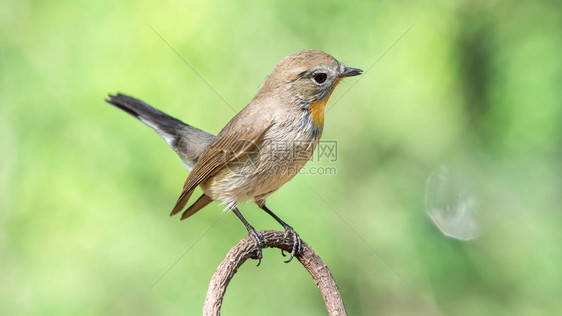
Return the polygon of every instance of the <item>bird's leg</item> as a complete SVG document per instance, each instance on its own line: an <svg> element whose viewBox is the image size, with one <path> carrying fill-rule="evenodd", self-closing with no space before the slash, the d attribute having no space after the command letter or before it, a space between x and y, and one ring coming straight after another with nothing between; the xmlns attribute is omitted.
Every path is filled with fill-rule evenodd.
<svg viewBox="0 0 562 316"><path fill-rule="evenodd" d="M264 205L266 204L260 205L258 204L261 209L262 209L276 220L276 221L282 225L285 230L285 238L288 238L290 234L292 236L293 246L291 252L290 258L284 262L289 263L297 253L301 251L302 246L300 237L294 230L291 226L287 224L282 220L275 214ZM282 249L282 255L285 256L285 255Z"/></svg>
<svg viewBox="0 0 562 316"><path fill-rule="evenodd" d="M262 249L263 245L266 241L263 235L255 230L242 215L235 205L234 207L230 208L242 222L246 228L249 234L249 235L254 241L257 248L257 257L259 261L258 262L257 266L261 265L262 253Z"/></svg>

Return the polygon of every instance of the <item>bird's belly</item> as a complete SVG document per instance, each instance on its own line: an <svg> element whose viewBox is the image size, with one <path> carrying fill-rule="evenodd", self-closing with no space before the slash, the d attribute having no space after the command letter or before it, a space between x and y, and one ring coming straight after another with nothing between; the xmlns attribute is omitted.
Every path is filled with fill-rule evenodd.
<svg viewBox="0 0 562 316"><path fill-rule="evenodd" d="M233 205L250 199L263 200L295 176L311 157L317 142L313 139L309 140L302 140L291 138L287 141L266 140L252 152L229 164L212 177L201 184L205 194L209 195L212 199L221 201L229 205Z"/></svg>

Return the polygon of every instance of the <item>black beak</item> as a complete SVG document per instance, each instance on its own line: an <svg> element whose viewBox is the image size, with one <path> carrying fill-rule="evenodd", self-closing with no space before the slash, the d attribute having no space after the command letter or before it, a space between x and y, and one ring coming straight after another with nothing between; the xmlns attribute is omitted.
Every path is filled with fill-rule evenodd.
<svg viewBox="0 0 562 316"><path fill-rule="evenodd" d="M348 77L355 76L359 75L363 73L363 70L357 68L353 68L345 67L344 71L339 75L340 78L344 77Z"/></svg>

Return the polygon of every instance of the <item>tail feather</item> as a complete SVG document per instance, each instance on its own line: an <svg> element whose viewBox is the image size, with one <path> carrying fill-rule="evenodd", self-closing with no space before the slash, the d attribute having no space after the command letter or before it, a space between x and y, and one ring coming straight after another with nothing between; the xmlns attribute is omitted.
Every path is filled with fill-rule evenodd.
<svg viewBox="0 0 562 316"><path fill-rule="evenodd" d="M179 131L190 125L188 125L179 120L164 113L154 108L140 100L119 93L116 95L109 95L109 100L106 101L136 118L153 128L158 128L158 134L164 133L171 136L177 136Z"/></svg>
<svg viewBox="0 0 562 316"><path fill-rule="evenodd" d="M213 141L214 135L211 134L189 125L154 108L140 100L119 93L116 95L110 95L106 102L120 109L139 120L157 132L179 156L188 170L193 166L207 146ZM208 196L204 194L182 214L182 220L192 215L212 201L213 200ZM181 195L170 215L174 215L183 210L194 190L192 190Z"/></svg>
<svg viewBox="0 0 562 316"><path fill-rule="evenodd" d="M118 93L117 95L110 95L105 101L131 115L156 131L178 155L189 170L192 167L206 147L210 144L214 137L213 135L185 123L139 100L129 96Z"/></svg>

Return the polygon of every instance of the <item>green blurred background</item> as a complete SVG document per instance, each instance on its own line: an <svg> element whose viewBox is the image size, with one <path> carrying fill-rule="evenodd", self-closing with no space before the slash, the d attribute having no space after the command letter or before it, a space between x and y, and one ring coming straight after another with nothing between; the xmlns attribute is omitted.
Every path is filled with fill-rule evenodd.
<svg viewBox="0 0 562 316"><path fill-rule="evenodd" d="M559 1L274 1L270 2L230 1L136 3L132 1L3 1L0 16L0 311L3 315L200 314L210 277L229 249L247 234L238 219L230 212L174 265L178 260L222 214L218 202L184 222L168 216L187 174L179 159L152 130L102 101L108 93L123 92L139 98L191 124L216 134L235 113L148 27L152 26L237 112L247 104L275 64L285 56L305 48L324 50L348 65L368 70L363 76L344 80L329 102L323 139L338 141L338 161L312 161L308 166L336 166L337 175L299 175L271 197L267 204L296 229L330 267L351 315L530 315L561 314L562 272L561 160L562 104L562 12ZM262 267L248 261L229 286L223 306L224 315L325 315L322 298L306 271L295 261L285 265L278 250L266 249ZM275 222L250 202L240 208L257 229L281 229ZM468 226L469 241L446 237L428 215L449 221L450 231ZM409 32L376 62L413 25ZM437 189L426 185L435 179Z"/></svg>

